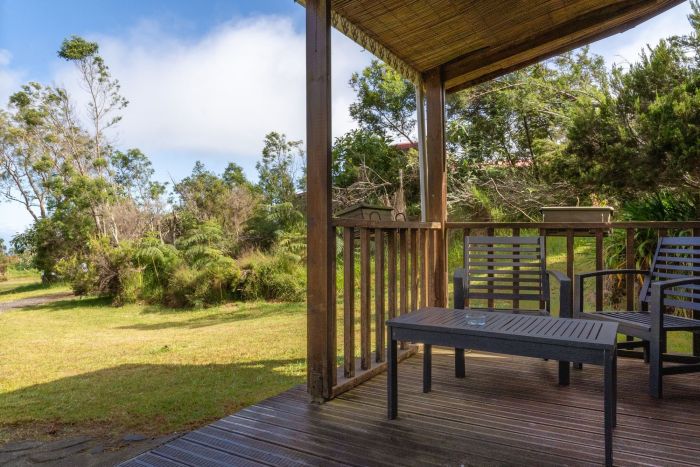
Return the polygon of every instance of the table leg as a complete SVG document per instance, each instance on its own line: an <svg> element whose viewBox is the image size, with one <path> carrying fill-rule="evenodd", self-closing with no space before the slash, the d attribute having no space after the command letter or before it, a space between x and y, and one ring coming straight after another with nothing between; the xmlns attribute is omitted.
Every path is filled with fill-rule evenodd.
<svg viewBox="0 0 700 467"><path fill-rule="evenodd" d="M614 390L614 383L615 377L613 352L606 352L605 356L604 375L604 426L605 436L605 466L613 466L613 454L612 431L614 424L614 408L613 406L615 397Z"/></svg>
<svg viewBox="0 0 700 467"><path fill-rule="evenodd" d="M388 416L389 420L397 418L398 406L398 402L397 398L398 394L397 381L398 358L397 353L397 341L391 337L391 328L389 328L389 333L390 339L388 349L388 366L387 389L387 396Z"/></svg>
<svg viewBox="0 0 700 467"><path fill-rule="evenodd" d="M432 374L431 370L432 364L432 346L428 344L424 344L423 361L423 392L427 393L431 391Z"/></svg>
<svg viewBox="0 0 700 467"><path fill-rule="evenodd" d="M455 348L455 377L460 378L465 378L465 354L463 349Z"/></svg>
<svg viewBox="0 0 700 467"><path fill-rule="evenodd" d="M559 361L559 385L564 386L568 386L570 383L570 362L566 361Z"/></svg>

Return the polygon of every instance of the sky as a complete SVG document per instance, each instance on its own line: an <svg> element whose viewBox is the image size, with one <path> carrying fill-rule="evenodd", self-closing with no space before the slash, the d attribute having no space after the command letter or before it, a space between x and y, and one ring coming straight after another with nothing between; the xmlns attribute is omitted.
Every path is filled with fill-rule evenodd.
<svg viewBox="0 0 700 467"><path fill-rule="evenodd" d="M139 148L151 158L159 181L178 180L190 173L195 161L200 160L213 171L220 173L230 160L241 165L249 178L256 180L255 162L259 159L264 135L272 130L283 132L291 139L303 139L305 134L304 9L292 0L0 0L0 108L5 107L8 97L24 83L34 81L66 87L83 108L74 68L57 57L56 53L63 39L71 35L79 35L99 43L101 54L122 87L122 93L130 102L118 127L109 136L118 149ZM690 31L686 17L691 9L687 1L630 30L591 44L592 52L603 55L608 64L633 62L646 43L655 44L661 38ZM355 127L347 109L355 97L347 84L352 74L370 63L372 55L334 30L332 41L333 135L339 136ZM7 240L30 224L31 219L20 205L0 203L0 237Z"/></svg>

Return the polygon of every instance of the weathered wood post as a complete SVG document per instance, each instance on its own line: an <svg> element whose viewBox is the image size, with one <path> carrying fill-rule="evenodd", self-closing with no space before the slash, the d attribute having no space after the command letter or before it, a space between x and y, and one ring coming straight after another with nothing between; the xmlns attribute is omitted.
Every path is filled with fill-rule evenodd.
<svg viewBox="0 0 700 467"><path fill-rule="evenodd" d="M447 269L446 246L446 233L445 224L447 216L446 197L446 165L445 142L445 87L440 67L427 71L424 77L424 81L426 89L426 118L427 122L426 149L427 174L426 179L426 222L441 222L441 229L436 236L429 272L431 276L431 291L429 291L429 306L447 306Z"/></svg>
<svg viewBox="0 0 700 467"><path fill-rule="evenodd" d="M334 262L335 252L331 205L331 12L331 0L306 0L307 133L307 330L307 387L312 400L318 402L331 397L335 367L335 299Z"/></svg>

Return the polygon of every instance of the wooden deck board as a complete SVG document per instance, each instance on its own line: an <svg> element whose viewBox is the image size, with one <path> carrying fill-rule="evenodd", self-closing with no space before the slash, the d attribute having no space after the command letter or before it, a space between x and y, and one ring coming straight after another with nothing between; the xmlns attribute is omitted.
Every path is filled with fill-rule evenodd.
<svg viewBox="0 0 700 467"><path fill-rule="evenodd" d="M600 367L587 366L581 371L573 371L569 388L557 386L557 362L536 359L477 353L467 355L467 378L454 379L452 354L436 349L433 356L433 392L422 394L422 364L419 356L410 358L399 366L399 418L393 422L386 419L386 375L382 374L323 405L310 404L304 388L298 387L243 410L124 463L128 466L314 465L599 465L603 459L602 376ZM619 363L618 425L614 438L615 465L700 465L700 374L665 377L665 399L657 402L647 395L647 367L642 361L620 358Z"/></svg>

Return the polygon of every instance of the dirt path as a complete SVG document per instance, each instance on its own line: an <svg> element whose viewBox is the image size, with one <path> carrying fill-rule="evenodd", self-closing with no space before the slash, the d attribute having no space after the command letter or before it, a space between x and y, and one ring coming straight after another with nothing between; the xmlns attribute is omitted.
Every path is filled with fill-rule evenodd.
<svg viewBox="0 0 700 467"><path fill-rule="evenodd" d="M57 292L36 297L32 297L10 301L4 302L0 302L0 313L8 310L32 306L42 305L69 298L74 297L73 292Z"/></svg>

